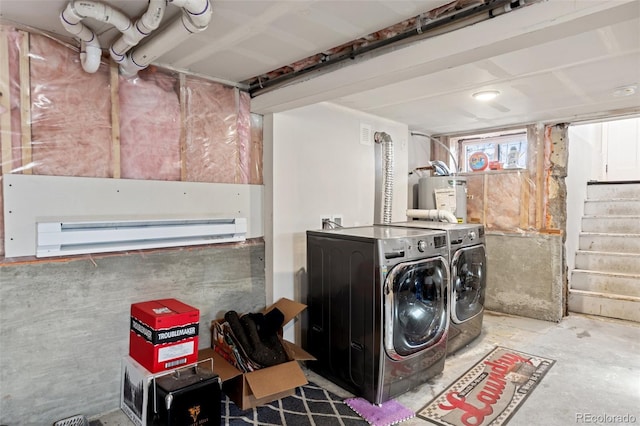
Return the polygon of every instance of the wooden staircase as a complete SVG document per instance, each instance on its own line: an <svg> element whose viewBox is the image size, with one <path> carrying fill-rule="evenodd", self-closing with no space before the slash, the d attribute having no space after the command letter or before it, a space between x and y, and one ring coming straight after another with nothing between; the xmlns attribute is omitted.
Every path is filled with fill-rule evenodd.
<svg viewBox="0 0 640 426"><path fill-rule="evenodd" d="M569 311L622 319L640 322L640 182L622 182L618 183L593 183L588 185L581 233L579 239L579 247L575 255L575 268L571 273L569 296Z"/></svg>

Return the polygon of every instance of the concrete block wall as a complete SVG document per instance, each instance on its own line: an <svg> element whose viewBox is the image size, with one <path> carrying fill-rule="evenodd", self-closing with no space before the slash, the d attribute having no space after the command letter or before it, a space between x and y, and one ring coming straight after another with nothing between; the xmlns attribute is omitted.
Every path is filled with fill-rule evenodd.
<svg viewBox="0 0 640 426"><path fill-rule="evenodd" d="M563 315L563 263L563 239L561 234L519 233L509 234L497 233L486 233L487 271L487 286L485 307L489 310L538 319L557 322L561 320Z"/></svg>
<svg viewBox="0 0 640 426"><path fill-rule="evenodd" d="M174 297L198 308L201 314L199 348L210 346L209 323L231 309L244 313L258 311L265 306L265 281L264 244L261 239L241 244L90 257L67 260L30 263L7 263L0 266L0 425L50 425L55 421L77 414L83 414L90 417L119 409L121 358L128 354L130 304L140 301Z"/></svg>

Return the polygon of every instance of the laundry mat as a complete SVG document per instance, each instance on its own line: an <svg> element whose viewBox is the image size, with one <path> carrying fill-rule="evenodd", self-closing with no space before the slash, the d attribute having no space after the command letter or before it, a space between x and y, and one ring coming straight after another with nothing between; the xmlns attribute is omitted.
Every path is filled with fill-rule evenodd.
<svg viewBox="0 0 640 426"><path fill-rule="evenodd" d="M360 397L345 399L345 403L350 407L371 425L376 426L388 426L397 424L403 421L414 417L415 413L406 407L394 400L389 400L378 406Z"/></svg>
<svg viewBox="0 0 640 426"><path fill-rule="evenodd" d="M417 417L424 419L434 424L446 426L498 426L506 424L516 411L525 401L555 362L554 360L502 347L497 347L417 413Z"/></svg>

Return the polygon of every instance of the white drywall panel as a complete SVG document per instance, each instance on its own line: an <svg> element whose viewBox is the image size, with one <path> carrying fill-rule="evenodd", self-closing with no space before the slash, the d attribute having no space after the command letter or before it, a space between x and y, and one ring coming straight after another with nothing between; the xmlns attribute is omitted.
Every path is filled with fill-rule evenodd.
<svg viewBox="0 0 640 426"><path fill-rule="evenodd" d="M263 185L205 183L73 177L3 174L5 242L5 257L34 256L36 252L36 225L37 221L88 220L124 220L194 218L224 218L245 217L247 221L247 238L263 237Z"/></svg>
<svg viewBox="0 0 640 426"><path fill-rule="evenodd" d="M386 132L391 136L394 146L394 175L392 213L393 221L406 221L408 174L408 126L403 124L329 103L323 103L267 116L264 121L265 185L271 188L265 203L265 236L267 263L267 304L282 297L304 301L306 261L306 231L321 228L321 216L341 216L343 226L361 226L374 224L376 163L375 146L361 143L361 124L370 125L373 132ZM292 339L292 330L285 329L285 338Z"/></svg>

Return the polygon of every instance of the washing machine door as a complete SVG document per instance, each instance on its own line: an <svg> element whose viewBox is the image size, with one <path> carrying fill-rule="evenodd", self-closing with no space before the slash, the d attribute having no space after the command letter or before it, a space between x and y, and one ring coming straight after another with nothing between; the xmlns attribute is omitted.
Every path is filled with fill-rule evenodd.
<svg viewBox="0 0 640 426"><path fill-rule="evenodd" d="M418 354L421 350L428 348L441 339L448 326L447 301L448 266L443 256L414 261L399 263L387 274L385 282L385 351L392 359L401 359Z"/></svg>
<svg viewBox="0 0 640 426"><path fill-rule="evenodd" d="M452 319L453 323L461 323L474 317L483 311L486 285L486 258L484 244L475 246L463 248L455 252L452 261L451 273L452 287L451 309Z"/></svg>

